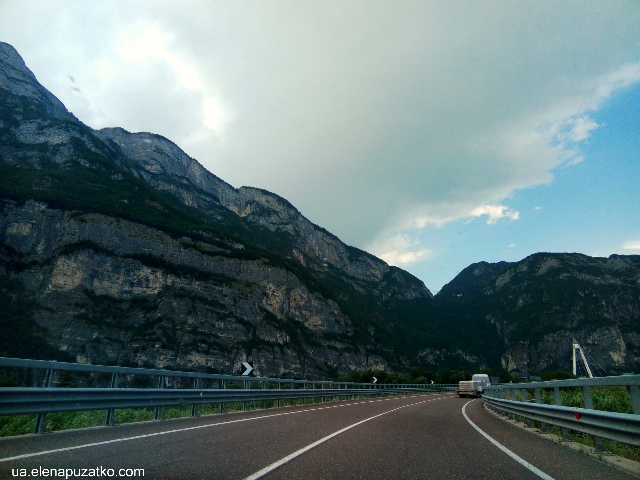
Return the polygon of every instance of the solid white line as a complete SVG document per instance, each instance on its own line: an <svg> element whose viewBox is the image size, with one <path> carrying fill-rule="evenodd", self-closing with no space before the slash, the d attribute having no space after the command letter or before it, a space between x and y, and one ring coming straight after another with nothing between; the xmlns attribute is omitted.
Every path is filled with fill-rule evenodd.
<svg viewBox="0 0 640 480"><path fill-rule="evenodd" d="M352 403L313 408L273 414L227 421L210 424L202 425L147 434L109 440L50 450L19 455L11 457L0 458L0 463L5 462L67 451L103 445L158 436L167 434L176 433L230 424L295 414L309 412L355 405L358 405L364 402L354 402Z"/></svg>
<svg viewBox="0 0 640 480"><path fill-rule="evenodd" d="M393 409L357 422L331 434L290 454L247 477L242 480L256 480L267 474L297 457L323 443L357 426L374 419L400 409L428 402L429 400L423 400L425 401L417 402L412 404L400 406Z"/></svg>
<svg viewBox="0 0 640 480"><path fill-rule="evenodd" d="M464 405L462 409L462 413L466 420L481 434L497 447L508 455L523 466L528 469L541 478L545 480L554 480L554 478L541 471L541 470L529 463L507 448L498 442L481 429L466 415L466 406L474 400L471 400Z"/></svg>

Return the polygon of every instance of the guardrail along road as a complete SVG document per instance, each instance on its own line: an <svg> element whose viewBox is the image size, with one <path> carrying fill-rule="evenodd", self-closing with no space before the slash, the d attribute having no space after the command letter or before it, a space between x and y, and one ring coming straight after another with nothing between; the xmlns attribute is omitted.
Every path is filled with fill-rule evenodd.
<svg viewBox="0 0 640 480"><path fill-rule="evenodd" d="M51 468L61 469L80 468L144 469L144 478L163 479L234 479L257 478L280 479L302 478L315 479L392 479L401 478L431 479L454 478L583 479L594 478L613 479L635 478L588 457L513 427L484 411L481 400L461 399L449 393L432 393L290 407L152 422L0 439L0 477L11 478L16 469ZM512 454L504 452L477 430L470 421L501 445L506 446Z"/></svg>
<svg viewBox="0 0 640 480"><path fill-rule="evenodd" d="M199 392L213 397L202 401L260 401L261 396L304 398L311 392L312 398L329 394L343 401L307 403L302 405L93 428L70 431L0 438L0 478L58 478L67 471L76 476L89 472L110 472L114 478L120 473L129 478L170 479L368 479L569 479L601 478L609 480L637 478L589 457L512 426L484 409L482 399L468 400L445 390L425 392L425 386L405 386L390 396L377 396L389 387L328 384L290 383L287 393L283 385L269 388L269 383L286 382L278 379L253 379L254 388L240 380L212 377L207 380L218 382L218 388L203 388L204 377L198 380L187 374L190 388L121 388L112 381L112 388L81 389L54 388L49 375L44 375L44 387L33 388L33 401L29 400L29 392L23 388L0 389L0 410L13 412L17 407L38 413L86 408L96 397L102 408L117 408L135 400L151 405L159 401L173 402L180 397L185 405L198 405ZM490 408L519 408L526 412L529 403L503 391L492 392ZM153 371L153 376L181 378L182 372ZM233 380L241 382L238 389L228 388ZM67 366L44 367L50 370ZM357 393L357 398L343 399ZM526 391L520 397L527 400Z"/></svg>

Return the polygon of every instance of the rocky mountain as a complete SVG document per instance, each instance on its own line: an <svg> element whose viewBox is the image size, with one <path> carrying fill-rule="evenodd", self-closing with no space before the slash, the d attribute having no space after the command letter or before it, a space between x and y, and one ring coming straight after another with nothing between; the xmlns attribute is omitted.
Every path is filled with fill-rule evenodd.
<svg viewBox="0 0 640 480"><path fill-rule="evenodd" d="M55 356L83 362L142 365L233 373L245 359L253 362L257 374L321 378L352 369L397 368L411 361L413 354L399 339L403 321L394 312L396 302L432 302L432 295L420 280L361 250L345 245L335 236L307 220L289 202L267 191L246 187L236 189L217 178L164 137L146 133L133 134L117 128L95 131L80 122L50 93L40 85L11 45L0 44L0 189L0 288L10 307L3 314L2 354L29 357Z"/></svg>
<svg viewBox="0 0 640 480"><path fill-rule="evenodd" d="M622 371L638 367L639 263L638 257L591 258L577 255L539 254L517 263L471 264L434 298L419 279L361 250L346 245L335 236L309 221L288 200L256 187L235 188L209 172L168 139L149 133L131 133L119 128L91 129L70 113L58 99L40 85L11 45L0 43L0 355L109 364L149 366L237 374L242 361L251 361L258 375L327 379L353 369L386 368L400 371L419 364L428 369L460 366L517 369L567 368L572 335L577 337L603 364Z"/></svg>
<svg viewBox="0 0 640 480"><path fill-rule="evenodd" d="M576 339L605 372L636 371L640 365L640 256L613 255L608 258L594 258L579 254L537 253L517 263L500 262L496 264L480 263L469 266L439 292L436 299L441 308L461 322L458 326L464 329L465 325L484 337L489 346L494 345L494 352L502 350L499 364L508 371L519 370L570 369L572 338Z"/></svg>

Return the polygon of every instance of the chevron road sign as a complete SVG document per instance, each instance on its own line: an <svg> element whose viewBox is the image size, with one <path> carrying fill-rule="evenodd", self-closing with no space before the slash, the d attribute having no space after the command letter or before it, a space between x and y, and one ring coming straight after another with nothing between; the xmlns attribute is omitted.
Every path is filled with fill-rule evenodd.
<svg viewBox="0 0 640 480"><path fill-rule="evenodd" d="M241 375L244 376L249 376L253 370L253 364L248 362L242 362L243 370Z"/></svg>

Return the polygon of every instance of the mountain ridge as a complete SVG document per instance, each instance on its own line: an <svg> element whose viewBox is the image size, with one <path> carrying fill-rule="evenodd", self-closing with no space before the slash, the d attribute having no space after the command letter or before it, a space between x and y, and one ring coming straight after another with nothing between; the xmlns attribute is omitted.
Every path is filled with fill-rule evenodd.
<svg viewBox="0 0 640 480"><path fill-rule="evenodd" d="M535 253L518 262L480 263L470 265L435 296L463 317L467 316L470 323L492 325L507 349L501 356L501 366L507 370L536 370L560 368L570 369L570 346L574 336L604 368L619 372L626 368L637 368L640 361L640 255L612 255L608 257L592 257L577 253ZM472 282L464 279L474 275Z"/></svg>
<svg viewBox="0 0 640 480"><path fill-rule="evenodd" d="M349 368L383 367L401 362L387 338L394 325L383 311L383 294L399 293L399 297L428 300L433 297L419 279L343 242L306 219L288 201L267 191L248 187L234 188L206 170L171 141L155 134L133 134L119 128L93 130L77 120L39 84L32 73L24 71L19 82L3 72L0 161L2 194L2 270L9 285L4 293L14 295L18 303L27 297L36 308L30 321L36 331L47 332L47 343L79 360L96 363L124 363L206 368L231 373L240 362L252 357L257 372L298 376L324 376L323 372ZM37 83L29 90L38 94L21 95L24 80ZM5 44L0 44L4 57L19 54ZM246 298L245 307L231 307L236 298ZM172 316L165 313L165 302L176 311ZM14 58L10 71L25 63ZM15 327L16 317L4 322ZM148 305L141 311L135 306L141 303ZM90 346L100 340L101 349ZM201 311L191 319L191 310Z"/></svg>
<svg viewBox="0 0 640 480"><path fill-rule="evenodd" d="M293 239L287 250L279 252L307 266L318 269L321 264L328 263L361 280L378 281L390 270L386 263L370 254L346 245L333 234L309 221L286 199L260 188L246 186L235 188L220 179L182 151L174 143L159 136L143 133L131 134L120 128L99 129L95 134L103 140L112 142L122 149L124 156L138 161L137 169L129 170L155 188L172 193L187 205L203 209L211 208L212 203L223 206L240 217L246 218L249 222L268 229L275 233L290 235ZM262 245L273 250L277 245L267 242ZM432 296L425 286L423 295ZM167 151L166 144L170 145L172 151Z"/></svg>
<svg viewBox="0 0 640 480"><path fill-rule="evenodd" d="M521 370L568 367L572 335L595 351L600 363L618 372L640 366L640 257L617 255L604 260L578 254L538 253L517 262L480 262L468 266L434 296L418 278L344 242L306 218L288 200L258 187L233 187L206 169L169 139L152 133L132 133L118 127L93 130L74 117L59 100L39 84L12 46L0 42L0 293L8 305L0 315L0 355L56 357L84 362L201 370L222 373L236 373L242 361L252 361L257 374L301 378L331 378L351 370L458 367Z"/></svg>

